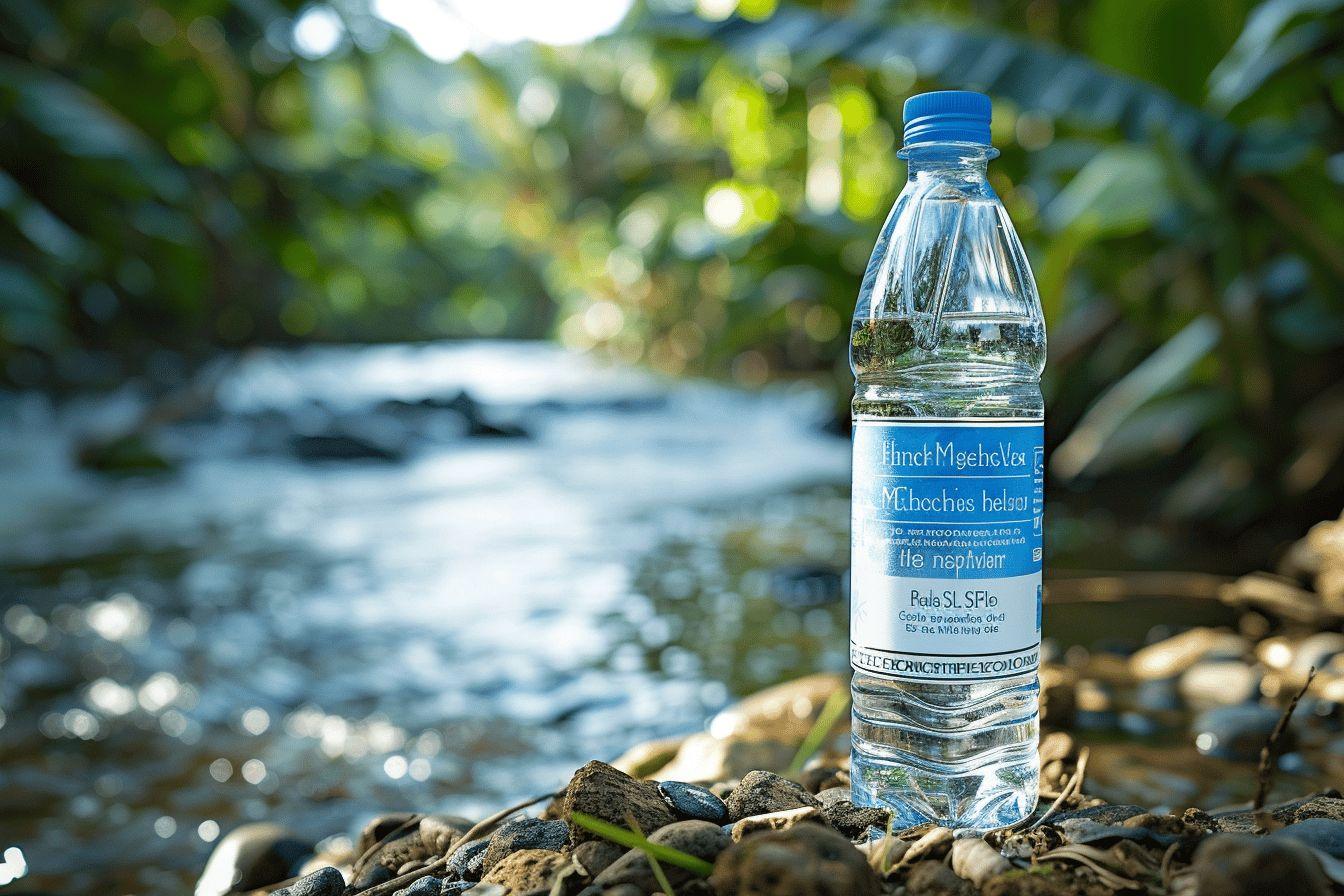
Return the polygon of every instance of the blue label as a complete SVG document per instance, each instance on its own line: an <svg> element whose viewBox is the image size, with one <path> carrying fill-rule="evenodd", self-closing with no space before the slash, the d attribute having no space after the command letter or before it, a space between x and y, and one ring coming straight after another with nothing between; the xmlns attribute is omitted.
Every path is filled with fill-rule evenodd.
<svg viewBox="0 0 1344 896"><path fill-rule="evenodd" d="M1043 425L1040 421L1004 420L969 421L859 418L854 427L854 541L867 555L854 560L871 562L889 576L967 580L1007 578L1037 573L1041 570L1044 468Z"/></svg>

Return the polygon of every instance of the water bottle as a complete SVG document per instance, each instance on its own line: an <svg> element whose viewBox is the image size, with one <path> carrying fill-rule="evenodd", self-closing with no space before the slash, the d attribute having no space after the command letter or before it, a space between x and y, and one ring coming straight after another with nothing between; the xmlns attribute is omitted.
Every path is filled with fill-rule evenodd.
<svg viewBox="0 0 1344 896"><path fill-rule="evenodd" d="M1043 489L1043 404L1039 384L1047 347L1039 299L1025 253L1002 204L987 180L987 164L998 154L990 144L990 99L978 93L942 90L913 97L905 103L903 157L908 163L908 180L882 228L862 283L851 332L853 443L851 661L853 674L852 783L854 803L890 808L898 829L930 820L955 829L985 830L1019 821L1034 810L1039 788L1038 729Z"/></svg>

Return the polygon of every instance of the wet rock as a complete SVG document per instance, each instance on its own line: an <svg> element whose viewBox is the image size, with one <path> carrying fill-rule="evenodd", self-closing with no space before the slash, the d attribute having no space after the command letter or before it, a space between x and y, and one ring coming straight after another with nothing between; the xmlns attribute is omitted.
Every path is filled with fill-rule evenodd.
<svg viewBox="0 0 1344 896"><path fill-rule="evenodd" d="M1344 821L1328 818L1319 817L1303 820L1275 832L1271 835L1292 838L1337 859L1344 860Z"/></svg>
<svg viewBox="0 0 1344 896"><path fill-rule="evenodd" d="M909 870L906 879L906 893L910 896L974 896L974 889L967 881L960 879L954 871L941 861L927 860L915 863Z"/></svg>
<svg viewBox="0 0 1344 896"><path fill-rule="evenodd" d="M726 801L731 819L736 820L748 817L802 807L821 808L820 802L797 783L770 772L758 770L747 774Z"/></svg>
<svg viewBox="0 0 1344 896"><path fill-rule="evenodd" d="M426 816L420 820L418 828L422 843L429 852L436 856L445 855L454 843L458 840L473 826L468 819L450 815L434 814Z"/></svg>
<svg viewBox="0 0 1344 896"><path fill-rule="evenodd" d="M879 881L862 854L842 835L821 825L803 824L784 831L768 832L750 837L728 848L720 857L709 880L719 896L793 896L806 893L810 896L877 896L880 891Z"/></svg>
<svg viewBox="0 0 1344 896"><path fill-rule="evenodd" d="M536 890L549 888L555 876L568 861L568 857L550 850L532 849L523 849L507 855L484 875L481 883L501 885L510 893L521 894Z"/></svg>
<svg viewBox="0 0 1344 896"><path fill-rule="evenodd" d="M1129 658L1129 668L1135 676L1144 680L1175 678L1201 660L1222 659L1239 659L1249 648L1244 638L1229 631L1201 627L1190 630L1141 649Z"/></svg>
<svg viewBox="0 0 1344 896"><path fill-rule="evenodd" d="M770 592L776 601L782 605L800 609L826 605L840 601L844 594L841 573L834 568L814 565L790 565L777 568L770 574Z"/></svg>
<svg viewBox="0 0 1344 896"><path fill-rule="evenodd" d="M311 463L351 461L371 461L394 463L404 459L404 452L399 447L379 444L356 435L337 433L320 434L301 434L291 437L289 447L292 454L300 460Z"/></svg>
<svg viewBox="0 0 1344 896"><path fill-rule="evenodd" d="M1059 827L1063 822L1075 819L1084 819L1102 825L1114 825L1119 824L1129 818L1145 814L1147 810L1139 806L1127 804L1104 804L1086 808L1066 811L1055 814L1049 821Z"/></svg>
<svg viewBox="0 0 1344 896"><path fill-rule="evenodd" d="M754 769L783 769L789 764L797 748L774 740L747 740L736 737L720 738L703 732L686 738L674 759L657 772L660 778L699 782L718 782L739 778Z"/></svg>
<svg viewBox="0 0 1344 896"><path fill-rule="evenodd" d="M1218 660L1196 663L1181 676L1178 687L1181 695L1192 707L1199 708L1246 703L1258 698L1263 675L1261 671L1238 660Z"/></svg>
<svg viewBox="0 0 1344 896"><path fill-rule="evenodd" d="M359 872L351 883L350 888L357 892L373 887L391 880L396 876L394 870L376 862L368 862Z"/></svg>
<svg viewBox="0 0 1344 896"><path fill-rule="evenodd" d="M392 896L440 896L443 884L442 880L433 876L427 876L414 881L410 885L395 892Z"/></svg>
<svg viewBox="0 0 1344 896"><path fill-rule="evenodd" d="M448 866L453 875L461 880L472 881L480 880L483 870L483 864L485 853L490 843L489 839L473 840L465 845L456 845L449 861Z"/></svg>
<svg viewBox="0 0 1344 896"><path fill-rule="evenodd" d="M951 869L959 877L979 887L992 877L1010 870L1012 866L999 852L978 836L954 840L951 850Z"/></svg>
<svg viewBox="0 0 1344 896"><path fill-rule="evenodd" d="M708 821L720 825L728 822L728 809L724 801L706 788L678 781L664 781L656 785L664 800L677 817L684 819L695 819Z"/></svg>
<svg viewBox="0 0 1344 896"><path fill-rule="evenodd" d="M489 844L482 861L482 869L486 874L507 855L522 850L546 850L558 853L571 843L566 822L558 820L546 820L531 818L524 818L505 823L490 837Z"/></svg>
<svg viewBox="0 0 1344 896"><path fill-rule="evenodd" d="M805 677L766 689L745 698L718 713L710 723L710 733L720 740L779 741L788 744L799 744L810 730L827 699L836 691L847 687L847 680L839 675L819 674Z"/></svg>
<svg viewBox="0 0 1344 896"><path fill-rule="evenodd" d="M859 839L865 837L873 827L884 831L891 817L891 811L880 807L858 807L847 799L827 804L823 802L823 815L830 825L851 839Z"/></svg>
<svg viewBox="0 0 1344 896"><path fill-rule="evenodd" d="M607 840L592 840L580 844L574 848L572 855L574 860L588 877L595 877L617 860L627 851L620 846Z"/></svg>
<svg viewBox="0 0 1344 896"><path fill-rule="evenodd" d="M682 745L686 741L687 737L676 737L643 742L629 749L612 763L613 767L635 778L648 778L654 776L675 758Z"/></svg>
<svg viewBox="0 0 1344 896"><path fill-rule="evenodd" d="M1285 805L1291 807L1291 816L1287 821L1294 824L1313 818L1326 818L1344 822L1344 800L1336 789L1325 793L1311 796Z"/></svg>
<svg viewBox="0 0 1344 896"><path fill-rule="evenodd" d="M271 823L251 823L240 826L221 839L212 851L195 889L196 896L222 896L227 893L256 889L291 878L313 850L313 844L298 838L284 827Z"/></svg>
<svg viewBox="0 0 1344 896"><path fill-rule="evenodd" d="M1281 714L1280 710L1254 704L1217 707L1203 712L1196 718L1193 726L1196 746L1202 754L1237 761L1252 761L1257 759L1261 749L1277 724ZM1281 752L1290 752L1295 739L1291 726L1280 740Z"/></svg>
<svg viewBox="0 0 1344 896"><path fill-rule="evenodd" d="M626 816L631 815L640 829L646 832L655 831L673 822L674 817L655 784L634 779L609 765L598 761L591 761L576 772L566 789L560 807L563 818L570 824L570 839L575 844L597 838L597 835L572 823L572 815L576 810L626 828L628 823Z"/></svg>
<svg viewBox="0 0 1344 896"><path fill-rule="evenodd" d="M1192 861L1198 892L1226 896L1262 896L1269 893L1293 894L1297 896L1327 896L1331 891L1330 885L1310 849L1292 838L1266 837L1244 834L1214 834L1203 840L1196 849Z"/></svg>
<svg viewBox="0 0 1344 896"><path fill-rule="evenodd" d="M667 846L713 863L730 844L729 836L719 826L705 821L692 820L673 823L654 832L649 838L651 842ZM660 889L646 854L639 849L631 849L595 877L595 884L605 887L633 885L641 888L641 894ZM687 870L664 862L660 865L673 887L678 888L696 875Z"/></svg>
<svg viewBox="0 0 1344 896"><path fill-rule="evenodd" d="M797 808L742 818L732 825L731 838L735 843L752 834L768 831L789 829L801 822L826 823L821 810L815 807L806 806Z"/></svg>
<svg viewBox="0 0 1344 896"><path fill-rule="evenodd" d="M288 886L275 891L271 896L341 896L345 888L345 879L335 867L326 867L304 876Z"/></svg>

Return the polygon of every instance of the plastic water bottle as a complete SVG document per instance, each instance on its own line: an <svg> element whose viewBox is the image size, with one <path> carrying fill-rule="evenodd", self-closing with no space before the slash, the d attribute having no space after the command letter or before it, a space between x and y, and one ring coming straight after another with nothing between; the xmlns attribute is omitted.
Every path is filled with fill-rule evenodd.
<svg viewBox="0 0 1344 896"><path fill-rule="evenodd" d="M932 820L953 828L982 830L1016 822L1034 811L1039 787L1038 728L1043 488L1043 406L1039 383L1047 349L1039 299L1022 245L987 177L987 163L998 154L990 144L990 100L976 92L944 91L915 96L904 104L904 157L909 179L881 231L864 277L852 326L853 443L851 664L854 670L852 780L855 804L891 807L897 828Z"/></svg>

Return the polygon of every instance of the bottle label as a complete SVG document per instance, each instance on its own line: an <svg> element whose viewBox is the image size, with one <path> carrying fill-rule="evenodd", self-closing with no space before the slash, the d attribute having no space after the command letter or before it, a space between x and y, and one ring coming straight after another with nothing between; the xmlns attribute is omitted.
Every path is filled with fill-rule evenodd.
<svg viewBox="0 0 1344 896"><path fill-rule="evenodd" d="M1041 588L1044 473L1043 420L990 418L858 418L854 420L853 459L851 606L851 665L857 670L887 678L931 682L973 682L1029 674L1038 667L1041 635Z"/></svg>

